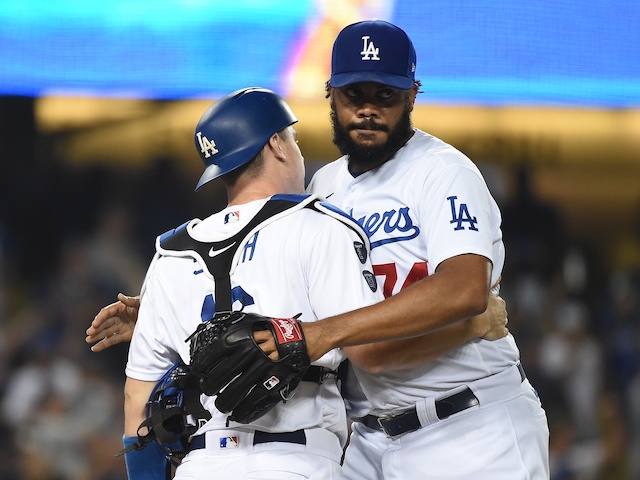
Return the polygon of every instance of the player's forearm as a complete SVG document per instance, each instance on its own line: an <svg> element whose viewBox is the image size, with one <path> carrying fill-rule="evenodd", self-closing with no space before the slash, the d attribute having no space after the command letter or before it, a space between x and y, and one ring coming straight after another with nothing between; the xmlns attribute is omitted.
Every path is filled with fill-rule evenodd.
<svg viewBox="0 0 640 480"><path fill-rule="evenodd" d="M332 348L341 348L381 341L404 339L424 335L454 323L477 315L485 311L490 290L491 263L485 258L475 255L462 255L443 262L436 273L415 283L397 294L377 304L326 319L305 326L305 335L312 361Z"/></svg>
<svg viewBox="0 0 640 480"><path fill-rule="evenodd" d="M356 345L363 345L381 341L409 339L424 335L482 313L481 307L486 309L486 304L477 306L471 303L463 304L463 294L450 302L436 301L427 306L428 301L423 300L421 290L429 288L418 282L395 296L377 304L317 322L305 324L305 335L310 356L313 361L332 348L343 348Z"/></svg>
<svg viewBox="0 0 640 480"><path fill-rule="evenodd" d="M374 343L343 348L349 360L360 368L371 373L412 368L433 360L450 351L461 346L469 341L479 337L478 333L475 329L471 319L460 321L425 335L408 339Z"/></svg>
<svg viewBox="0 0 640 480"><path fill-rule="evenodd" d="M125 383L124 400L124 414L125 419L124 432L125 436L132 437L137 436L138 427L146 418L146 404L155 385L153 382L146 382L127 378Z"/></svg>
<svg viewBox="0 0 640 480"><path fill-rule="evenodd" d="M127 476L130 480L153 480L165 478L167 465L163 450L150 445L143 448L133 448L134 445L139 445L138 428L146 417L146 403L155 385L155 382L146 382L127 378L125 385L125 400L124 404L125 420L125 425L123 441L123 446L128 450L125 455L125 460ZM149 433L144 430L139 433L143 435Z"/></svg>

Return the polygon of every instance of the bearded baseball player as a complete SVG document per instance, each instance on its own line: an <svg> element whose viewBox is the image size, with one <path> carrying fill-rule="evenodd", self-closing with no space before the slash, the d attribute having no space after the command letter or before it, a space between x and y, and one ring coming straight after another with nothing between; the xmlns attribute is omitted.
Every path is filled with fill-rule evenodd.
<svg viewBox="0 0 640 480"><path fill-rule="evenodd" d="M384 325L391 330L408 317L440 327L483 309L492 285L497 289L505 257L502 240L500 212L477 167L462 153L437 138L412 127L410 117L420 85L415 79L416 51L405 31L385 21L366 21L349 25L340 32L333 46L332 71L327 87L336 144L345 156L317 171L307 190L325 197L357 220L369 237L374 271L390 308L370 308L317 323L319 334L305 328L308 350L323 342L323 324L332 332L336 325ZM345 348L358 382L370 404L370 411L352 409L353 431L345 457L344 475L349 480L400 479L548 480L548 423L539 398L525 375L512 334L493 342L476 339L426 363L416 356L413 368L405 368L419 339L357 346ZM354 337L329 344L359 343Z"/></svg>

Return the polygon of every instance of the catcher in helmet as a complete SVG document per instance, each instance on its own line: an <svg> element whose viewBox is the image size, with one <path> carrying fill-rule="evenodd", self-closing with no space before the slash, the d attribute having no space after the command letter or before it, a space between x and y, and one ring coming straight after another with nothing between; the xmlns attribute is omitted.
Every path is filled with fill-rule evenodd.
<svg viewBox="0 0 640 480"><path fill-rule="evenodd" d="M305 163L297 143L296 118L287 103L274 92L260 88L248 88L231 93L215 102L203 115L194 131L195 148L206 167L195 189L200 190L216 179L227 189L228 207L203 219L192 219L160 236L142 290L139 314L126 368L125 403L125 458L130 479L165 478L167 459L178 464L174 478L205 479L215 470L217 479L248 478L254 471L272 478L283 478L294 473L308 479L323 480L340 477L342 452L347 440L346 414L335 372L345 356L334 349L310 365L299 324L379 302L383 296L372 279L372 265L354 250L354 244L369 245L366 236L354 221L322 206L318 198L304 193ZM205 338L225 337L228 352L254 352L267 365L282 367L275 374L264 367L242 377L246 384L229 386L235 375L224 354L216 356L199 347ZM197 368L198 399L209 415L193 423L193 409L182 403L176 389L167 391L166 373L182 362L188 371ZM253 323L282 332L282 358L279 364L261 353L252 337ZM153 444L144 440L147 430L149 426L156 437ZM287 355L284 350L295 345L295 354Z"/></svg>

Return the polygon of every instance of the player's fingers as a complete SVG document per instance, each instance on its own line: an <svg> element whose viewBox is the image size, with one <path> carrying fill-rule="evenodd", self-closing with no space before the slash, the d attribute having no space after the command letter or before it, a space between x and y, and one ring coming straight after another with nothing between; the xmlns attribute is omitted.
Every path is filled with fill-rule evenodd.
<svg viewBox="0 0 640 480"><path fill-rule="evenodd" d="M109 345L107 345L103 344L103 341L101 341L91 346L91 350L94 352L99 352L109 347Z"/></svg>
<svg viewBox="0 0 640 480"><path fill-rule="evenodd" d="M99 328L102 323L108 320L112 317L127 315L127 308L131 308L138 309L140 305L140 297L138 296L131 297L121 293L118 293L118 301L103 307L94 318L92 324L95 328Z"/></svg>
<svg viewBox="0 0 640 480"><path fill-rule="evenodd" d="M114 345L122 343L131 341L132 335L132 331L128 330L121 332L118 331L112 334L103 338L92 346L91 349L94 352L99 352L104 350Z"/></svg>
<svg viewBox="0 0 640 480"><path fill-rule="evenodd" d="M119 334L125 339L130 332L130 330L127 325L122 322L119 317L111 317L104 323L95 328L92 326L88 328L86 332L87 336L86 341L89 343L93 343Z"/></svg>
<svg viewBox="0 0 640 480"><path fill-rule="evenodd" d="M256 342L261 349L270 359L276 361L280 359L279 354L277 350L277 346L275 341L270 331L259 331L254 333L254 338Z"/></svg>
<svg viewBox="0 0 640 480"><path fill-rule="evenodd" d="M100 338L101 339L107 336L111 336L119 330L121 323L120 317L113 316L102 320L103 321L98 322L92 322L92 324L86 331L87 335Z"/></svg>
<svg viewBox="0 0 640 480"><path fill-rule="evenodd" d="M274 351L267 356L273 361L277 361L280 360L279 352L276 350Z"/></svg>
<svg viewBox="0 0 640 480"><path fill-rule="evenodd" d="M270 355L272 352L277 351L277 346L274 340L270 339L270 340L263 342L257 342L258 345L265 354Z"/></svg>
<svg viewBox="0 0 640 480"><path fill-rule="evenodd" d="M124 303L126 306L134 308L139 308L140 304L140 297L138 296L128 296L122 293L119 293L117 297L118 298L120 302Z"/></svg>
<svg viewBox="0 0 640 480"><path fill-rule="evenodd" d="M270 340L274 341L273 334L268 330L259 330L255 332L254 331L253 336L255 340L258 344L270 341Z"/></svg>
<svg viewBox="0 0 640 480"><path fill-rule="evenodd" d="M114 337L108 337L108 338L100 340L101 341L96 342L91 346L91 350L94 352L99 352L104 350L109 347L113 344L113 340L109 340Z"/></svg>
<svg viewBox="0 0 640 480"><path fill-rule="evenodd" d="M505 327L498 329L492 329L488 334L483 337L485 340L494 341L503 338L509 334L509 329Z"/></svg>
<svg viewBox="0 0 640 480"><path fill-rule="evenodd" d="M275 344L272 346L264 346L267 344L260 344L259 346L263 351L271 360L276 361L280 359L280 356Z"/></svg>
<svg viewBox="0 0 640 480"><path fill-rule="evenodd" d="M99 342L112 337L118 333L108 334L104 333L106 332L101 332L100 334L96 335L87 335L85 339L86 343L91 344L95 344Z"/></svg>
<svg viewBox="0 0 640 480"><path fill-rule="evenodd" d="M108 322L113 317L117 316L125 307L121 302L116 302L102 308L94 318L91 325L95 328L99 329L104 322Z"/></svg>
<svg viewBox="0 0 640 480"><path fill-rule="evenodd" d="M123 341L120 335L116 334L109 337L103 339L97 343L92 346L91 349L94 352L99 352L119 343L122 343Z"/></svg>
<svg viewBox="0 0 640 480"><path fill-rule="evenodd" d="M108 329L112 324L111 320L110 323L103 323L96 325L92 324L89 328L86 329L86 332L87 336L104 338L102 337L105 335L101 335L104 331Z"/></svg>

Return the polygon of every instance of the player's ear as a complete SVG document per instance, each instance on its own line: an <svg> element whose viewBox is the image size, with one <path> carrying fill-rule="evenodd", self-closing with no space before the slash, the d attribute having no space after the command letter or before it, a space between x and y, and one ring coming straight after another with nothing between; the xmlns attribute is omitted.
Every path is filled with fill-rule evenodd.
<svg viewBox="0 0 640 480"><path fill-rule="evenodd" d="M409 90L408 95L408 100L410 107L410 111L413 111L413 107L414 108L417 95L419 89L418 85L414 83L413 87Z"/></svg>
<svg viewBox="0 0 640 480"><path fill-rule="evenodd" d="M270 137L267 145L272 152L275 157L279 159L284 159L285 156L282 144L282 140L277 132Z"/></svg>

